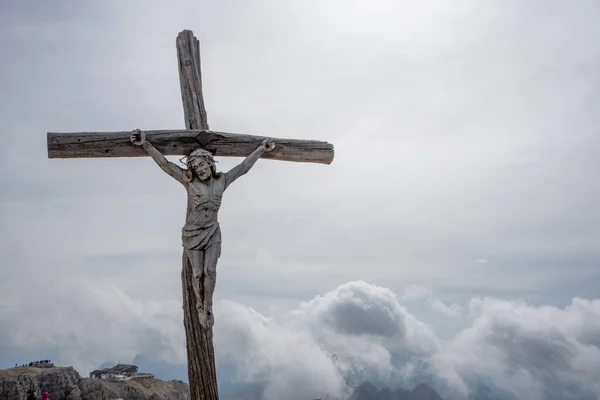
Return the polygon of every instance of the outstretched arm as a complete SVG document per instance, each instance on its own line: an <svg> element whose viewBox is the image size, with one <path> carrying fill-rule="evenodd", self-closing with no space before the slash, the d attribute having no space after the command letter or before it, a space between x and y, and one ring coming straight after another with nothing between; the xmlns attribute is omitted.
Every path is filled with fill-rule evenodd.
<svg viewBox="0 0 600 400"><path fill-rule="evenodd" d="M146 139L145 133L138 129L133 131L130 137L131 142L136 145L142 147L161 169L181 183L184 184L185 180L185 171L174 163L168 161L162 153L158 150L149 142Z"/></svg>
<svg viewBox="0 0 600 400"><path fill-rule="evenodd" d="M275 147L275 144L269 139L265 139L258 148L243 160L240 164L236 166L226 173L226 178L225 189L232 183L240 177L245 174L253 167L256 162L264 153L272 151Z"/></svg>

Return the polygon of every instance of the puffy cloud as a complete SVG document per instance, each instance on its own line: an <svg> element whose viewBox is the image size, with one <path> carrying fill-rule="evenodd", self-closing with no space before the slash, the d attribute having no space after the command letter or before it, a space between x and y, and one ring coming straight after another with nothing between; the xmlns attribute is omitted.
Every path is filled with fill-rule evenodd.
<svg viewBox="0 0 600 400"><path fill-rule="evenodd" d="M239 348L230 348L231 356L243 348L253 348L253 352L244 351L238 366L250 378L249 372L265 377L265 371L294 372L286 368L277 368L282 359L295 365L298 373L305 364L304 374L287 375L285 379L295 385L322 390L340 388L340 373L346 378L372 379L393 384L410 384L422 379L432 379L448 398L462 398L475 388L478 376L488 377L498 387L521 398L546 399L557 394L563 395L574 385L599 395L600 350L596 341L600 331L600 300L575 299L568 307L534 306L522 302L485 298L475 298L465 305L464 329L447 341L440 340L429 326L410 313L400 301L406 296L397 296L390 290L360 281L350 282L300 305L279 323L238 305L228 304L229 313L222 316L220 330L236 335ZM427 296L416 296L449 308L425 289ZM407 297L415 299L413 287L406 292ZM328 378L337 385L323 385ZM321 371L312 376L305 371ZM283 375L272 375L275 381ZM342 392L328 391L334 395Z"/></svg>
<svg viewBox="0 0 600 400"><path fill-rule="evenodd" d="M573 299L572 304L563 308L547 306L533 306L520 302L486 298L470 300L469 311L473 319L472 324L461 332L432 357L432 362L442 377L452 386L466 391L468 381L475 374L484 374L493 378L495 382L521 396L526 392L529 399L544 399L571 383L577 382L590 391L600 395L600 350L596 339L600 334L600 300Z"/></svg>
<svg viewBox="0 0 600 400"><path fill-rule="evenodd" d="M58 363L64 365L74 365L81 373L87 373L108 359L129 362L139 353L150 351L165 362L184 363L186 356L181 326L180 303L176 301L139 300L132 298L115 286L98 285L82 280L63 280L64 286L55 286L44 295L23 296L18 302L5 304L0 314L1 345L17 349L23 354L29 354L34 348L41 352L52 349ZM0 355L0 362L6 366L31 360L23 359L4 359Z"/></svg>
<svg viewBox="0 0 600 400"><path fill-rule="evenodd" d="M354 281L342 285L324 295L302 304L287 316L298 326L306 325L320 341L328 346L339 355L345 354L353 360L361 359L364 366L366 360L378 354L385 358L390 358L395 352L405 355L428 354L436 350L440 345L431 328L410 314L393 292L386 288L369 284L363 281ZM355 349L352 354L344 348ZM373 368L383 365L378 362Z"/></svg>
<svg viewBox="0 0 600 400"><path fill-rule="evenodd" d="M280 324L251 309L232 302L222 302L219 306L219 323L215 325L215 344L220 362L232 363L237 371L237 380L262 384L265 399L274 399L287 398L291 400L313 398L325 393L341 395L346 387L343 377L330 356L320 345L314 336L307 331Z"/></svg>
<svg viewBox="0 0 600 400"><path fill-rule="evenodd" d="M425 289L420 290L427 295L414 296L416 289L410 288L403 296L397 296L390 290L359 281L350 282L300 305L279 323L243 307L230 305L219 329L236 335L239 348L232 348L227 352L232 356L243 347L255 348L255 353L241 352L243 363L237 365L249 379L248 371L262 376L282 358L299 365L306 365L306 371L338 371L347 379L369 379L396 384L412 385L419 380L432 378L446 395L461 398L474 389L479 375L490 378L497 386L522 398L545 399L553 393L563 393L572 383L594 393L600 393L597 383L599 374L600 352L597 342L600 319L600 301L576 299L568 307L534 306L519 302L488 298L472 300L463 308L469 312L464 318L465 328L449 340L443 341L435 335L433 329L411 314L401 302L403 298L419 299L451 309ZM332 375L318 374L313 382L304 374L301 386L332 390L333 386L324 385L325 377L335 377L331 382L340 382L338 373ZM291 374L285 380L295 382ZM276 341L272 335L280 335Z"/></svg>
<svg viewBox="0 0 600 400"><path fill-rule="evenodd" d="M313 328L320 329L327 328L337 333L348 335L369 335L383 337L405 337L406 329L404 321L407 314L406 310L400 306L394 293L387 289L370 285L364 282L350 282L332 291L300 305L298 309L289 314L313 326Z"/></svg>
<svg viewBox="0 0 600 400"><path fill-rule="evenodd" d="M406 371L399 371L396 365L398 359L409 359L429 354L437 349L440 345L431 328L410 314L401 304L397 296L389 289L369 284L363 281L354 281L342 285L331 291L302 304L286 316L285 322L299 330L306 329L326 353L335 355L336 366L353 384L366 379L378 381L386 381L402 379Z"/></svg>
<svg viewBox="0 0 600 400"><path fill-rule="evenodd" d="M265 400L280 398L303 399L326 395L343 398L351 385L366 379L391 385L412 386L424 380L432 384L448 399L461 399L476 388L478 375L491 380L495 386L526 399L551 399L555 396L568 396L574 387L600 395L600 300L574 299L567 307L535 306L523 302L486 298L474 298L462 307L466 311L455 319L463 322L463 329L447 340L440 339L433 325L426 324L410 311L408 304L445 304L426 289L410 288L399 296L389 289L354 280L301 304L280 318L270 318L253 309L231 301L219 301L216 306L215 344L218 365L229 368L223 375L222 388L244 384L262 392ZM143 301L133 299L114 287L94 286L79 282L77 300L58 295L41 304L32 302L27 305L3 304L0 310L1 347L16 349L55 349L62 364L74 364L83 374L107 359L129 361L137 354L146 353L168 365L181 365L186 362L180 303Z"/></svg>

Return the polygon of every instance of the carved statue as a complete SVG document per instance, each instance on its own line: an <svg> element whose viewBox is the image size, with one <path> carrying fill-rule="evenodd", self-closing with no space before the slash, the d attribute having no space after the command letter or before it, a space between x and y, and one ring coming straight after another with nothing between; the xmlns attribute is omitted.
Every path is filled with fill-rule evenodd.
<svg viewBox="0 0 600 400"><path fill-rule="evenodd" d="M216 266L221 253L221 233L218 220L218 213L224 192L230 184L249 171L263 154L272 151L276 145L269 139L264 140L258 148L248 156L239 164L226 173L217 172L213 156L209 151L199 148L191 152L187 157L186 163L187 169L183 169L171 162L147 140L144 132L140 130L134 130L129 137L132 143L143 148L161 169L183 185L187 192L187 208L186 221L182 230L183 256L183 261L192 267L193 275L193 287L196 298L197 310L200 322L204 328L211 327L214 323L214 317L212 311L212 300L216 282Z"/></svg>

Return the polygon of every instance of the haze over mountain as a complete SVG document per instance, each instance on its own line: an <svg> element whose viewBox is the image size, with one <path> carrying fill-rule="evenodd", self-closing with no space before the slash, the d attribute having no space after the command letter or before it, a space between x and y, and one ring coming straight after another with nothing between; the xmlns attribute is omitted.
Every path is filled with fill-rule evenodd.
<svg viewBox="0 0 600 400"><path fill-rule="evenodd" d="M445 400L470 398L477 400L575 399L580 400L596 399L597 370L586 368L599 362L593 341L600 328L600 301L574 300L573 304L566 308L536 307L527 304L488 298L475 300L466 305L444 305L430 292L416 287L400 296L385 288L356 280L302 304L278 320L267 318L256 311L232 302L220 302L216 309L221 317L215 329L219 384L224 394L263 393L268 400L292 392L303 398L327 395L341 397L353 388L370 381L381 389L386 387L410 389L424 383L436 390ZM142 370L154 373L161 379L186 379L187 373L183 357L179 363L170 361L149 348L146 353L131 358ZM432 325L425 323L410 312L407 307L420 304L424 298L431 308L430 316L439 320L462 321L470 326L449 339L438 337ZM176 323L179 317L175 308L172 312L172 324Z"/></svg>

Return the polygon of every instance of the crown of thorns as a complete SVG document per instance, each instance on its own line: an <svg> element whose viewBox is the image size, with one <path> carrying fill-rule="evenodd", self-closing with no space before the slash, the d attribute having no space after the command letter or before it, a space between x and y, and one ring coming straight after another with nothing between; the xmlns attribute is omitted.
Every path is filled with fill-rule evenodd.
<svg viewBox="0 0 600 400"><path fill-rule="evenodd" d="M180 162L185 165L187 165L190 160L193 159L203 159L207 161L212 165L213 165L218 162L213 158L213 154L211 152L201 148L198 148L190 153L188 156L185 156L180 159Z"/></svg>

